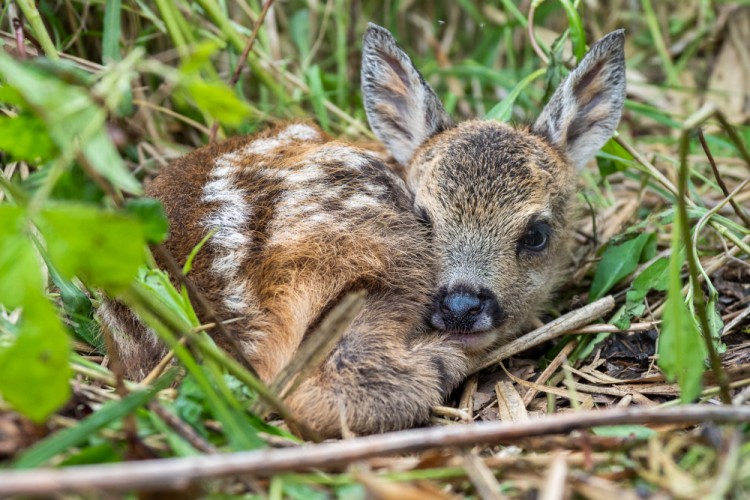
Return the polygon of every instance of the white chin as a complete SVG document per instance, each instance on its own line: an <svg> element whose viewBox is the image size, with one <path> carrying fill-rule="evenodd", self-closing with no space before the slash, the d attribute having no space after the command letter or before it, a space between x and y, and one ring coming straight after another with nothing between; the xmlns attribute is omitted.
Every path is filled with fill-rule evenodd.
<svg viewBox="0 0 750 500"><path fill-rule="evenodd" d="M448 339L461 345L467 352L475 352L483 350L491 346L493 343L496 337L494 330L488 330L483 332L461 333L448 333Z"/></svg>

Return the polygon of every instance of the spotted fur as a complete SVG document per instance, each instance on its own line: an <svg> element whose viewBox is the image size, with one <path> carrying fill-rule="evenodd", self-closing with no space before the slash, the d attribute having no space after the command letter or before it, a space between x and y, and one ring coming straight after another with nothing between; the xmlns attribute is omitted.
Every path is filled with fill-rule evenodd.
<svg viewBox="0 0 750 500"><path fill-rule="evenodd" d="M619 119L624 92L622 32L614 32L593 46L591 52L561 86L532 129L519 129L495 122L475 120L454 125L431 88L386 30L371 24L364 38L362 85L368 120L394 160L388 163L377 147L364 147L333 139L308 123L286 124L251 137L239 137L194 151L164 169L147 188L147 194L162 200L172 225L166 247L183 261L206 234L214 234L195 259L191 278L213 304L221 318L239 318L227 325L263 379L270 382L293 356L302 341L330 307L350 289L367 289L366 305L327 360L287 402L302 419L328 437L339 433L342 407L348 428L360 434L405 428L428 421L429 409L443 400L487 349L514 337L550 294L568 242L570 205L576 182L576 168L584 164L611 134ZM153 335L114 301L102 307L100 318L117 332L116 343L132 378L142 378L166 352ZM493 299L493 309L483 310L470 327L452 331L441 318L437 298L446 288ZM539 226L548 244L537 252L524 251L530 228Z"/></svg>

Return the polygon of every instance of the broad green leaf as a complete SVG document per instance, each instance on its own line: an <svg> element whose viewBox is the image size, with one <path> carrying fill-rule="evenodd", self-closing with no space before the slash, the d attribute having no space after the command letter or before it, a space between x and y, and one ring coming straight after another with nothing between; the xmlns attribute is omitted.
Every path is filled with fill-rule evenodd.
<svg viewBox="0 0 750 500"><path fill-rule="evenodd" d="M0 150L5 152L15 159L27 161L38 164L50 159L57 154L57 148L48 136L46 126L43 122L33 115L22 114L13 118L0 115Z"/></svg>
<svg viewBox="0 0 750 500"><path fill-rule="evenodd" d="M169 386L177 373L176 369L171 369L156 381L153 386L147 389L131 393L121 400L106 403L98 410L79 422L76 426L62 430L35 444L19 456L13 464L13 468L20 469L36 468L58 454L70 451L74 447L87 442L95 432L131 413L154 398L159 391Z"/></svg>
<svg viewBox="0 0 750 500"><path fill-rule="evenodd" d="M534 80L545 74L546 70L544 69L540 69L528 75L517 84L509 93L505 98L496 105L485 115L485 119L492 119L504 122L509 121L512 116L513 107L516 100L523 90Z"/></svg>
<svg viewBox="0 0 750 500"><path fill-rule="evenodd" d="M690 313L682 295L682 280L681 273L684 256L680 249L682 245L680 226L684 222L676 218L673 228L672 249L669 266L667 300L663 314L663 321L659 339L659 366L669 380L677 380L681 390L681 398L683 402L692 402L700 393L706 355L704 343L694 317Z"/></svg>
<svg viewBox="0 0 750 500"><path fill-rule="evenodd" d="M601 175L605 177L619 171L626 171L631 165L633 158L625 149L616 142L613 137L606 142L597 156L597 162Z"/></svg>
<svg viewBox="0 0 750 500"><path fill-rule="evenodd" d="M43 210L37 223L45 239L51 260L62 275L67 278L78 276L91 286L103 288L110 292L114 292L126 286L136 277L138 269L143 261L145 241L142 228L138 221L120 214L102 211L91 207L80 205L62 205Z"/></svg>
<svg viewBox="0 0 750 500"><path fill-rule="evenodd" d="M16 409L35 422L42 422L52 413L60 408L69 399L70 393L69 381L71 372L68 362L69 354L69 342L68 337L52 306L44 297L40 296L37 301L26 301L17 337L14 343L7 348L0 350L0 395Z"/></svg>
<svg viewBox="0 0 750 500"><path fill-rule="evenodd" d="M26 304L30 301L45 301L43 294L43 280L36 252L33 245L26 235L26 220L22 209L7 205L0 205L0 260L0 301L9 311Z"/></svg>
<svg viewBox="0 0 750 500"><path fill-rule="evenodd" d="M623 243L609 246L604 252L596 270L589 294L589 298L592 302L602 297L616 284L635 270L648 243L655 235L651 233L643 233L638 236Z"/></svg>
<svg viewBox="0 0 750 500"><path fill-rule="evenodd" d="M317 489L310 485L286 481L283 484L283 489L284 497L294 500L326 500L329 498L328 494L324 491Z"/></svg>
<svg viewBox="0 0 750 500"><path fill-rule="evenodd" d="M196 79L191 81L185 85L185 89L193 100L199 109L214 118L223 123L234 126L240 125L250 114L250 110L249 106L238 98L229 87L222 83L211 83Z"/></svg>
<svg viewBox="0 0 750 500"><path fill-rule="evenodd" d="M191 50L190 54L185 57L180 65L180 72L189 77L197 77L201 70L205 68L211 64L211 57L219 50L224 48L223 44L218 40L208 40L196 44Z"/></svg>
<svg viewBox="0 0 750 500"><path fill-rule="evenodd" d="M161 243L166 239L169 229L169 223L163 206L160 201L152 198L135 198L127 201L125 205L125 211L140 220L146 240L150 243Z"/></svg>
<svg viewBox="0 0 750 500"><path fill-rule="evenodd" d="M14 60L4 52L0 50L0 80L17 91L47 126L48 134L61 152L75 152L78 147L91 166L114 185L129 192L137 194L141 192L140 184L127 169L107 135L105 127L106 112L97 105L84 89L67 83L27 63L21 63Z"/></svg>
<svg viewBox="0 0 750 500"><path fill-rule="evenodd" d="M619 328L626 328L630 326L630 320L634 317L641 316L645 310L644 300L647 294L652 290L663 291L667 289L668 283L668 274L669 258L659 258L641 272L634 280L630 288L626 294L626 303L616 318L612 323Z"/></svg>

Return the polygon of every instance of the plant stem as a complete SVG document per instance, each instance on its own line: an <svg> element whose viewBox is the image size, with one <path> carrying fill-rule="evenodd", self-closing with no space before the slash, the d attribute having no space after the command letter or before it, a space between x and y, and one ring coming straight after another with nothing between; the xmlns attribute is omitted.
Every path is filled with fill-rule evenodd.
<svg viewBox="0 0 750 500"><path fill-rule="evenodd" d="M48 33L40 15L33 1L27 0L16 0L16 3L31 26L46 56L52 60L59 60L59 55Z"/></svg>
<svg viewBox="0 0 750 500"><path fill-rule="evenodd" d="M678 185L677 210L680 218L683 222L680 226L683 241L685 246L690 282L693 288L693 303L697 314L709 357L711 367L720 390L720 398L724 404L731 404L728 379L722 367L720 358L715 348L711 334L705 299L700 284L697 257L691 244L690 227L686 205L689 170L687 158L689 150L690 130L684 130L681 137L679 153L680 161L680 167L678 179Z"/></svg>

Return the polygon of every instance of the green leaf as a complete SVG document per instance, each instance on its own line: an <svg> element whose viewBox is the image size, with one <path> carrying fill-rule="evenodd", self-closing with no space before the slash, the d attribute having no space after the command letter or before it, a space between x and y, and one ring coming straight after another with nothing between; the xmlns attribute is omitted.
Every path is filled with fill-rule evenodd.
<svg viewBox="0 0 750 500"><path fill-rule="evenodd" d="M625 149L616 142L614 138L610 138L597 155L597 163L602 177L606 177L616 172L627 170L631 165L633 158Z"/></svg>
<svg viewBox="0 0 750 500"><path fill-rule="evenodd" d="M94 445L84 448L79 452L62 461L60 465L64 467L69 466L94 464L115 463L123 461L123 454L114 447L112 443L107 442Z"/></svg>
<svg viewBox="0 0 750 500"><path fill-rule="evenodd" d="M143 230L137 220L119 214L103 211L83 205L62 205L43 210L37 224L45 238L50 258L62 275L67 278L78 276L91 286L103 288L109 292L114 292L128 285L135 277L144 257L144 239Z"/></svg>
<svg viewBox="0 0 750 500"><path fill-rule="evenodd" d="M545 74L546 70L544 69L540 69L528 75L517 84L502 101L497 104L485 115L485 119L491 119L498 120L502 122L507 122L512 116L513 107L516 100L523 90L534 80Z"/></svg>
<svg viewBox="0 0 750 500"><path fill-rule="evenodd" d="M0 261L0 301L9 311L26 304L30 301L46 300L42 295L44 283L37 258L37 254L31 241L26 237L25 230L26 220L22 209L7 205L0 205Z"/></svg>
<svg viewBox="0 0 750 500"><path fill-rule="evenodd" d="M105 127L106 111L99 107L84 89L67 83L29 63L21 63L14 60L4 52L0 50L0 79L19 93L34 112L46 124L48 134L60 151L71 157L80 149L90 166L117 187L135 194L140 194L141 190L140 184L127 169L108 136Z"/></svg>
<svg viewBox="0 0 750 500"><path fill-rule="evenodd" d="M668 273L668 294L663 316L663 321L659 339L659 366L669 380L677 380L681 390L681 398L683 402L691 402L700 394L706 349L694 317L690 313L682 295L682 281L681 272L685 254L679 250L682 246L680 225L686 222L677 217L673 226L672 249Z"/></svg>
<svg viewBox="0 0 750 500"><path fill-rule="evenodd" d="M218 40L208 40L199 43L192 47L189 55L185 57L180 65L180 72L189 77L197 77L202 69L211 65L211 57L226 46Z"/></svg>
<svg viewBox="0 0 750 500"><path fill-rule="evenodd" d="M54 157L58 151L56 146L49 138L45 124L38 118L32 115L22 114L13 118L0 115L0 149L15 159L28 161L36 164L40 164Z"/></svg>
<svg viewBox="0 0 750 500"><path fill-rule="evenodd" d="M222 83L211 83L196 79L185 84L185 89L192 98L199 109L219 121L228 125L237 126L241 124L250 114L250 110L249 106L238 98L229 87Z"/></svg>
<svg viewBox="0 0 750 500"><path fill-rule="evenodd" d="M105 354L106 350L101 334L100 328L94 318L94 310L90 298L76 286L73 282L62 277L49 260L48 255L42 251L51 279L60 292L64 312L68 315L70 325L77 337L81 340L94 347L97 352Z"/></svg>
<svg viewBox="0 0 750 500"><path fill-rule="evenodd" d="M646 439L658 433L657 432L647 427L639 425L619 425L615 426L601 426L592 428L592 432L598 436L609 437L629 438L632 437L639 439Z"/></svg>
<svg viewBox="0 0 750 500"><path fill-rule="evenodd" d="M160 201L152 198L135 198L128 200L125 204L125 208L126 212L140 220L146 240L150 243L161 243L166 239L169 229L169 224L166 213L162 204Z"/></svg>
<svg viewBox="0 0 750 500"><path fill-rule="evenodd" d="M52 413L66 403L70 395L69 381L71 372L68 362L70 346L67 335L52 306L44 296L35 301L28 301L25 305L17 338L11 346L0 350L0 395L16 409L35 422L42 422Z"/></svg>
<svg viewBox="0 0 750 500"><path fill-rule="evenodd" d="M79 422L76 426L62 430L43 440L38 442L19 456L13 464L13 468L24 469L38 467L54 456L68 451L72 448L88 441L92 434L131 413L154 398L159 391L169 386L177 374L177 369L171 369L156 381L153 386L147 389L131 393L121 400L106 403L98 410Z"/></svg>
<svg viewBox="0 0 750 500"><path fill-rule="evenodd" d="M651 239L656 237L653 233L643 233L638 236L623 243L609 246L604 252L597 268L589 293L589 298L592 302L602 297L615 285L634 271L640 261L644 250Z"/></svg>
<svg viewBox="0 0 750 500"><path fill-rule="evenodd" d="M659 258L642 271L634 280L630 288L626 294L626 303L621 312L617 315L617 319L613 320L613 324L619 328L626 328L630 326L630 319L641 316L645 310L644 300L647 294L652 290L663 291L667 289L668 283L668 274L669 258Z"/></svg>

